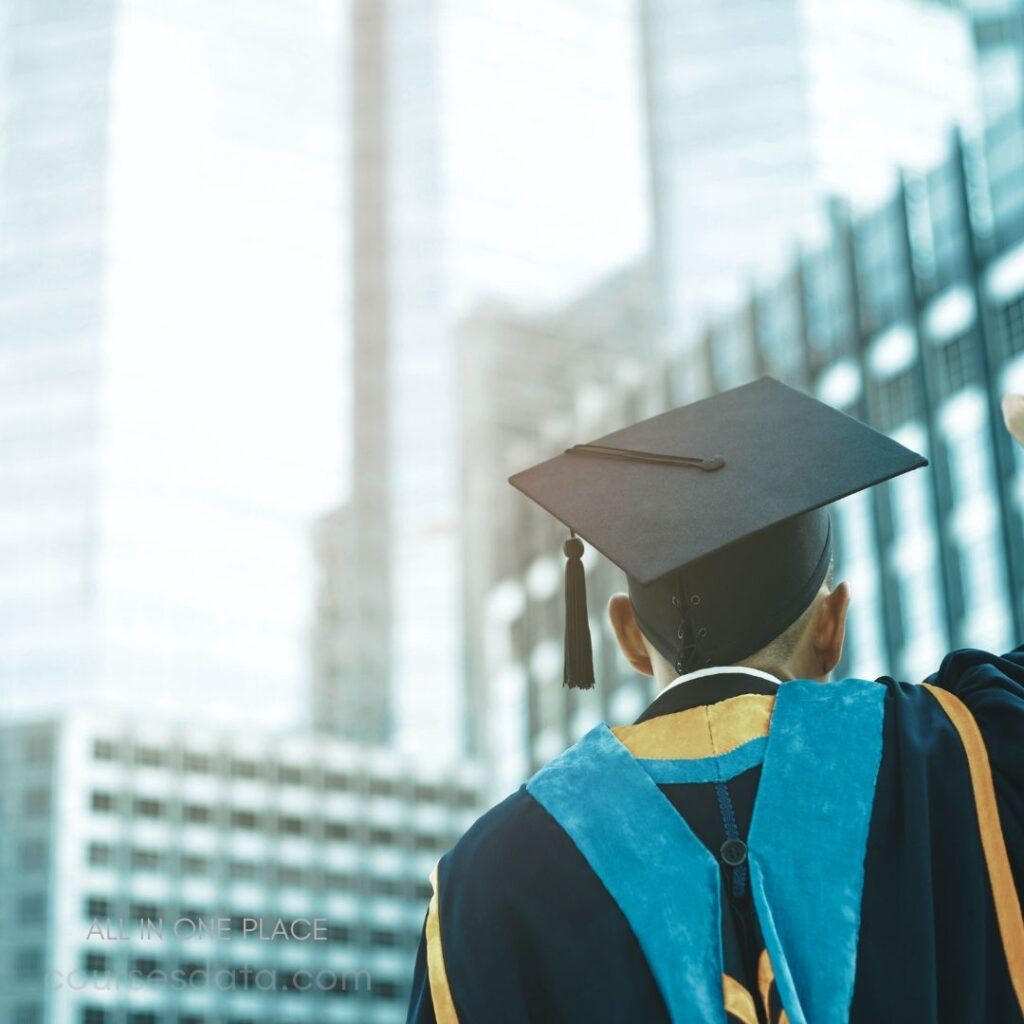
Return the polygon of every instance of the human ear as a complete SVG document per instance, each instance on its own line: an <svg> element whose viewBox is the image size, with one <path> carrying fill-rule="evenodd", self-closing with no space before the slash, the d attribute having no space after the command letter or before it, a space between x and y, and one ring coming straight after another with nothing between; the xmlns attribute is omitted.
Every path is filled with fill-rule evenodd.
<svg viewBox="0 0 1024 1024"><path fill-rule="evenodd" d="M618 593L609 600L608 615L620 649L628 662L635 670L645 675L653 676L654 670L630 601L626 594Z"/></svg>
<svg viewBox="0 0 1024 1024"><path fill-rule="evenodd" d="M823 598L814 624L812 643L814 655L819 667L822 678L827 677L838 663L842 655L850 596L849 588L847 582L842 582Z"/></svg>

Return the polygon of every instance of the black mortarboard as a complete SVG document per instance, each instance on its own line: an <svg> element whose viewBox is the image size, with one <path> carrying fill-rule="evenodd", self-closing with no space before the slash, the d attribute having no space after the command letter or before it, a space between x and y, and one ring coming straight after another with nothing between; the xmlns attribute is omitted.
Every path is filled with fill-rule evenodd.
<svg viewBox="0 0 1024 1024"><path fill-rule="evenodd" d="M769 377L742 386L653 417L567 451L509 478L511 483L571 529L564 551L567 557L565 684L585 688L594 684L582 567L581 537L625 571L636 617L647 638L681 673L707 665L737 663L782 633L807 607L820 586L831 559L832 536L827 504L927 463L926 459L863 423Z"/></svg>

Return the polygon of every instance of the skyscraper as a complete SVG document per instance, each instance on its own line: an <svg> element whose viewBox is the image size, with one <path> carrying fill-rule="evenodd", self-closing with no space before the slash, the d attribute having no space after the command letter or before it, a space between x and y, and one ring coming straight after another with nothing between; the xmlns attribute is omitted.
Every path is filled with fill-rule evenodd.
<svg viewBox="0 0 1024 1024"><path fill-rule="evenodd" d="M83 5L4 4L1 17L0 245L0 711L19 714L97 700L242 720L289 721L300 714L312 593L306 524L337 492L341 256L336 7L325 1L188 7L100 2Z"/></svg>
<svg viewBox="0 0 1024 1024"><path fill-rule="evenodd" d="M333 676L321 678L320 706L330 709L330 723L344 732L392 729L400 745L455 752L466 743L461 588L457 322L474 301L485 294L541 305L561 301L591 278L642 249L644 228L639 107L633 58L630 4L618 0L590 6L568 1L486 5L464 0L352 0L353 140L353 371L355 406L351 524L356 552L341 585L356 595L353 612L362 646ZM394 709L391 716L366 715L363 699L368 686Z"/></svg>
<svg viewBox="0 0 1024 1024"><path fill-rule="evenodd" d="M673 351L692 342L705 317L734 305L752 282L784 264L798 245L822 240L827 229L823 200L835 194L861 204L879 201L894 186L897 165L927 166L942 157L954 124L977 125L980 116L970 26L957 10L915 0L881 0L839 5L823 0L747 0L726 4L705 0L680 5L669 0L641 0L656 251L667 342Z"/></svg>

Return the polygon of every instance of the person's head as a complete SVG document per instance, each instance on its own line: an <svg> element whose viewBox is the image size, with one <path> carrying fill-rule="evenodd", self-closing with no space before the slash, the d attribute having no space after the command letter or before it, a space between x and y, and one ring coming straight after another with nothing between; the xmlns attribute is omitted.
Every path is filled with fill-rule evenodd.
<svg viewBox="0 0 1024 1024"><path fill-rule="evenodd" d="M842 655L850 590L844 581L835 586L831 564L822 583L810 603L797 618L777 636L751 655L740 660L736 664L763 670L782 678L803 678L827 681ZM656 677L659 688L664 688L679 674L644 634L638 622L628 595L620 592L611 598L608 609L609 617L621 651L631 666L639 672Z"/></svg>

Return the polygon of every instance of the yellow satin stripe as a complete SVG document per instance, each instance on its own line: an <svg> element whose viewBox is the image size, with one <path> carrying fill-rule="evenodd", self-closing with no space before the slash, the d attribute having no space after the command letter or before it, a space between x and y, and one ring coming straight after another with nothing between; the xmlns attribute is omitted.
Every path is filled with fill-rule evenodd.
<svg viewBox="0 0 1024 1024"><path fill-rule="evenodd" d="M789 1024L789 1020L788 1015L785 1010L782 1010L778 1019L778 1024Z"/></svg>
<svg viewBox="0 0 1024 1024"><path fill-rule="evenodd" d="M954 694L929 684L923 684L940 705L958 732L966 754L977 813L979 831L989 876L998 924L1011 980L1020 1009L1024 1014L1024 921L1005 845L987 751L983 738L975 720L968 708Z"/></svg>
<svg viewBox="0 0 1024 1024"><path fill-rule="evenodd" d="M750 740L768 735L770 720L775 698L769 695L745 694L711 705L697 707L657 717L638 724L614 727L612 732L635 757L661 759L698 759L724 754Z"/></svg>
<svg viewBox="0 0 1024 1024"><path fill-rule="evenodd" d="M768 952L765 948L760 955L758 965L758 985L760 994L765 1012L766 1020L770 1020L771 1014L770 992L774 979L774 973Z"/></svg>
<svg viewBox="0 0 1024 1024"><path fill-rule="evenodd" d="M743 985L728 975L722 974L724 1007L727 1012L739 1020L743 1024L758 1024L757 1014L753 998Z"/></svg>
<svg viewBox="0 0 1024 1024"><path fill-rule="evenodd" d="M427 963L432 1003L437 1024L459 1024L448 981L441 940L439 914L438 877L438 866L435 864L430 876L433 894L429 903L425 928L427 948Z"/></svg>

